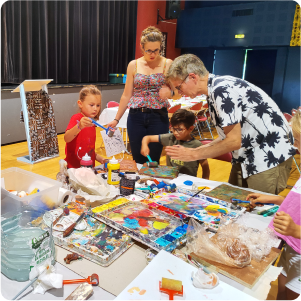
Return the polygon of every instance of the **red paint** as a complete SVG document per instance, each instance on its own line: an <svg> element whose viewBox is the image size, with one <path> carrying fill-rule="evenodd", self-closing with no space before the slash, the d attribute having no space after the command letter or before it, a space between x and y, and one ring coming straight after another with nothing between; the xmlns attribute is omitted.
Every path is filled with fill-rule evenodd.
<svg viewBox="0 0 301 301"><path fill-rule="evenodd" d="M139 221L138 222L141 227L145 227L148 226L148 221L144 219L139 219Z"/></svg>
<svg viewBox="0 0 301 301"><path fill-rule="evenodd" d="M152 1L138 0L137 15L137 24L136 41L136 45L135 60L143 55L142 54L140 48L140 37L143 30L149 26L154 26L158 28L163 32L167 32L167 38L166 57L173 60L177 57L181 55L181 48L175 48L175 43L177 23L177 19L169 20L167 21L175 24L172 24L159 21L157 26L157 11L159 8L159 13L162 18L165 19L166 1L162 1L158 0L156 1ZM181 0L181 8L183 11L184 7L185 1Z"/></svg>

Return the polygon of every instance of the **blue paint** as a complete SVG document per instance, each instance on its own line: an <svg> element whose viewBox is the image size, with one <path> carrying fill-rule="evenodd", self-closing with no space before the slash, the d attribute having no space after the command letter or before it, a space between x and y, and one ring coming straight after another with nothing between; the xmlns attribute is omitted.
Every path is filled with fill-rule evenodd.
<svg viewBox="0 0 301 301"><path fill-rule="evenodd" d="M176 240L177 239L169 234L166 235L162 238L168 241L172 242Z"/></svg>
<svg viewBox="0 0 301 301"><path fill-rule="evenodd" d="M108 250L113 251L115 247L111 245L107 245L106 248L106 249L110 249Z"/></svg>
<svg viewBox="0 0 301 301"><path fill-rule="evenodd" d="M185 182L184 180L184 184L188 186L192 186L193 185L193 181L186 180Z"/></svg>
<svg viewBox="0 0 301 301"><path fill-rule="evenodd" d="M131 229L136 229L140 227L139 222L138 224L138 220L134 219L125 218L124 221L124 222L123 226Z"/></svg>
<svg viewBox="0 0 301 301"><path fill-rule="evenodd" d="M181 232L175 231L170 234L170 235L177 239L183 236L183 233Z"/></svg>
<svg viewBox="0 0 301 301"><path fill-rule="evenodd" d="M159 245L163 247L165 247L170 244L170 241L168 241L162 238L158 238L155 242Z"/></svg>

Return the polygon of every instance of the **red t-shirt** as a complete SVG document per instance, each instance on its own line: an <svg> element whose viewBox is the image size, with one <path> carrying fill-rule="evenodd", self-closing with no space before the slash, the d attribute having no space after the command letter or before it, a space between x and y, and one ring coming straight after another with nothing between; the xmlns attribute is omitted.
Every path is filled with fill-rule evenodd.
<svg viewBox="0 0 301 301"><path fill-rule="evenodd" d="M66 143L65 152L66 156L65 160L67 163L67 168L79 168L81 159L86 153L90 156L94 167L95 165L95 151L96 131L95 126L91 127L87 127L82 129L74 139L70 143ZM72 116L68 125L66 131L72 128L77 125L77 121L80 121L82 117L85 117L80 113L79 113Z"/></svg>

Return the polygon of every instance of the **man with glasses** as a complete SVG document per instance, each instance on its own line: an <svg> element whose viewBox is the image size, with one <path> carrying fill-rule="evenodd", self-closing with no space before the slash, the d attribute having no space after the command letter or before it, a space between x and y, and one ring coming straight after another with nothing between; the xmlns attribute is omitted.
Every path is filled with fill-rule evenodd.
<svg viewBox="0 0 301 301"><path fill-rule="evenodd" d="M208 72L203 63L196 55L186 54L175 59L168 71L166 79L178 92L193 98L201 94L206 94L211 119L215 126L219 137L209 144L191 150L180 146L166 146L166 153L173 159L181 160L186 162L196 160L216 157L231 151L233 155L232 168L229 179L229 183L242 187L246 187L274 194L278 194L285 189L295 151L287 134L292 138L292 134L287 122L276 103L262 90L256 86L244 80L230 76L217 76Z"/></svg>

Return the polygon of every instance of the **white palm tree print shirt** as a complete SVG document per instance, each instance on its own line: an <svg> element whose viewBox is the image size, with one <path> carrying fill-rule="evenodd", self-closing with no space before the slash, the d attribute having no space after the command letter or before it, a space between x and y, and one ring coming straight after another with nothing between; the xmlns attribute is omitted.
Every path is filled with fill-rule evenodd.
<svg viewBox="0 0 301 301"><path fill-rule="evenodd" d="M208 95L207 99L210 115L220 138L224 140L226 136L223 130L224 127L240 123L241 127L241 148L232 152L233 156L232 163L240 163L242 168L243 177L246 178L250 176L270 169L285 161L295 154L295 148L292 146L293 142L292 132L284 116L275 102L262 90L258 87L244 80L230 76L218 76L213 74L209 74L208 83Z"/></svg>

